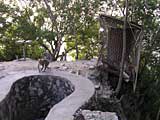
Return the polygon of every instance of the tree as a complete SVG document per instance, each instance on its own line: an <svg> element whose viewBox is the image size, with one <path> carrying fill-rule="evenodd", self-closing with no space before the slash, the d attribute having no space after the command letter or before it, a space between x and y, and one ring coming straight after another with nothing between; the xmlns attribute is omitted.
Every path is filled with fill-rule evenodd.
<svg viewBox="0 0 160 120"><path fill-rule="evenodd" d="M70 13L73 14L72 18L69 18L74 20L71 23L71 29L72 31L66 37L67 45L67 49L75 48L72 51L71 55L77 59L90 59L97 55L98 47L99 37L98 33L99 27L98 21L95 19L95 15L98 10L99 2L100 1L91 1L87 0L83 1L78 1L78 0L74 3L73 11Z"/></svg>
<svg viewBox="0 0 160 120"><path fill-rule="evenodd" d="M14 38L13 37L15 26L12 22L13 20L14 22L14 16L17 14L13 11L17 8L12 8L9 6L2 3L4 2L0 2L1 9L0 10L1 17L0 18L0 25L1 23L0 32L0 42L1 48L0 53L1 59L0 61L7 60L11 60L16 57L15 56L16 54L20 54L20 51L17 49L19 49L18 45L15 44L16 39Z"/></svg>
<svg viewBox="0 0 160 120"><path fill-rule="evenodd" d="M44 2L42 1L40 1L40 3L45 4L46 9L52 25L51 27L53 32L55 33L53 38L48 41L50 41L49 43L51 47L51 49L50 53L52 53L53 57L53 59L57 60L60 55L60 51L62 44L70 42L69 39L64 40L64 38L68 38L65 36L73 36L70 38L73 38L71 41L73 40L75 44L75 47L69 47L65 48L65 56L69 51L74 50L76 50L76 57L78 60L79 56L79 43L78 39L75 39L78 32L86 29L88 27L84 27L91 25L90 22L95 20L93 18L95 13L97 10L98 6L98 2L96 1L78 1L80 0L73 1L69 1L63 0L65 1L60 1L54 0L56 1L50 1L44 0ZM68 45L70 44L65 44Z"/></svg>
<svg viewBox="0 0 160 120"><path fill-rule="evenodd" d="M159 21L160 16L159 13L160 9L158 8L159 4L158 0L152 0L148 1L144 0L134 0L128 2L128 11L129 15L128 16L128 20L139 24L142 25L144 34L142 45L141 54L140 67L138 75L138 82L136 90L134 94L132 84L128 83L124 83L121 90L126 89L120 94L124 97L121 101L122 108L128 120L142 120L146 119L150 120L155 119L159 119L159 104L160 106L159 99L160 97L157 91L159 91L159 59L160 61L159 54L160 54L158 45L159 46L160 46L159 41ZM110 15L114 16L118 18L122 18L124 11L124 0L116 0L114 1L105 1L105 5L103 2L103 7L100 9L104 11L109 15ZM118 11L120 11L120 15L119 13Z"/></svg>
<svg viewBox="0 0 160 120"><path fill-rule="evenodd" d="M10 24L14 25L14 29L12 29L13 33L11 38L16 38L16 40L21 40L19 39L27 40L29 40L28 39L33 41L33 43L37 43L43 48L47 50L52 54L53 60L57 60L58 58L62 56L60 50L64 49L65 55L69 52L76 50L77 52L75 53L77 57L76 58L84 59L85 57L88 59L93 58L93 56L97 54L97 45L96 45L95 50L91 50L91 46L95 46L94 44L97 44L98 36L98 24L96 20L94 18L95 14L98 9L98 0L94 1L82 1L77 0L75 1L65 1L67 0L59 1L55 0L53 1L41 0L37 1L33 0L34 1L19 1L19 4L23 3L22 7L18 5L15 1L10 1L8 6L13 9L13 7L15 12L11 12L14 13L9 15L13 20ZM73 42L74 46L74 47L69 46L68 42ZM95 31L90 29L92 28L90 27L95 28L97 29ZM61 48L64 43L66 46L65 48ZM72 36L71 39L67 39L68 37L66 36ZM85 47L83 48L85 49L80 49L81 46ZM77 39L77 35L81 36ZM92 38L91 33L93 33L93 37ZM83 45L83 43L88 43L85 45ZM88 53L85 56L84 53ZM89 39L89 43L87 39ZM7 18L5 19L8 19L8 15ZM84 46L88 45L87 47ZM7 12L4 13L7 14ZM3 29L4 31L4 26Z"/></svg>

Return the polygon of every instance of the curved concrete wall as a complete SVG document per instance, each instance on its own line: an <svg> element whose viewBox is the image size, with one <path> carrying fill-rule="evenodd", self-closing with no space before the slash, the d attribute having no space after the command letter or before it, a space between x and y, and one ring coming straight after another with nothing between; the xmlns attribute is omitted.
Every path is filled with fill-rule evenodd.
<svg viewBox="0 0 160 120"><path fill-rule="evenodd" d="M1 104L3 104L7 105L4 101L4 99L8 96L5 96L9 94L10 90L12 87L13 83L20 79L24 77L27 77L35 75L39 75L46 76L44 75L55 76L59 76L66 79L64 80L66 80L70 81L73 85L75 89L71 94L61 101L53 106L49 111L49 112L46 117L45 120L73 120L74 117L73 116L74 114L77 110L78 109L93 96L94 92L94 86L91 81L86 78L73 74L67 72L61 71L53 70L49 72L39 73L37 71L33 70L25 70L23 71L16 71L9 73L8 74L8 75L1 79L0 80L0 86L1 84L0 91L0 100ZM2 111L2 109L4 109L3 111L9 111L8 108L9 107L0 107L1 110L0 111ZM2 116L9 113L0 112L0 116ZM23 120L22 118L20 119L11 119L14 120ZM7 119L3 117L4 119L1 120L7 120L9 119L7 117ZM44 120L42 119L37 119L40 120ZM31 119L34 120L36 119Z"/></svg>
<svg viewBox="0 0 160 120"><path fill-rule="evenodd" d="M13 83L9 92L5 98L1 103L0 101L0 120L44 120L46 117L49 111L52 107L74 91L74 87L72 83L66 79L61 77L56 76L44 75L33 75L35 76L30 76L24 77L20 79Z"/></svg>

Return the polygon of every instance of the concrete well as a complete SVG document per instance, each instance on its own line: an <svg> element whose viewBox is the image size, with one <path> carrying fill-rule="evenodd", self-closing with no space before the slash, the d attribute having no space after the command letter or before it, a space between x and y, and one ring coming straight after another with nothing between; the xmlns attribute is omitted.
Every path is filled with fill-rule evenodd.
<svg viewBox="0 0 160 120"><path fill-rule="evenodd" d="M49 111L52 107L74 91L74 87L72 83L66 79L61 77L56 76L44 75L32 75L34 76L30 76L24 77L20 79L13 83L9 92L5 98L1 103L0 101L0 119L3 120L44 120L47 115Z"/></svg>

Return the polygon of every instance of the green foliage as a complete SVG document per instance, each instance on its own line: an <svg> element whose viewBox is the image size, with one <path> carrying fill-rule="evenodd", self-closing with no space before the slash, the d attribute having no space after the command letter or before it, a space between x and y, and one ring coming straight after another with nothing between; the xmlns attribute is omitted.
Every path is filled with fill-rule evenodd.
<svg viewBox="0 0 160 120"><path fill-rule="evenodd" d="M95 56L97 56L98 47L99 39L99 31L98 33L99 28L98 21L94 19L96 13L98 9L99 2L97 0L95 1L90 1L86 0L84 1L75 1L75 2L72 9L73 9L71 14L75 15L73 16L72 17L71 28L69 34L65 38L67 42L67 50L71 50L73 48L71 55L74 59L75 58L78 56L79 59L91 59Z"/></svg>
<svg viewBox="0 0 160 120"><path fill-rule="evenodd" d="M78 31L78 32L75 36L71 36L67 37L66 38L67 41L71 41L69 42L67 42L67 49L75 48L75 38L78 42L79 55L79 59L88 59L88 60L93 58L94 57L98 55L99 37L98 33L99 27L98 23L97 22L98 21L93 22L92 24L88 25L86 29L82 30L82 29ZM76 54L75 50L73 49L71 56L74 58L75 58Z"/></svg>
<svg viewBox="0 0 160 120"><path fill-rule="evenodd" d="M139 87L141 91L142 94L143 92L143 96L140 96L144 99L143 106L146 106L143 108L141 108L143 114L141 119L146 119L151 120L156 119L157 114L159 109L160 103L160 97L159 93L160 87L160 67L160 56L159 45L160 47L159 40L160 34L156 34L158 35L155 39L153 36L153 41L156 43L151 45L153 46L147 46L145 47L145 51L142 53L141 62L139 77ZM151 39L150 43L152 41Z"/></svg>
<svg viewBox="0 0 160 120"><path fill-rule="evenodd" d="M13 45L9 42L10 45L7 46L6 37L9 41L14 38L14 45L17 40L32 40L32 43L37 40L37 45L36 47L40 46L46 49L50 50L55 60L57 59L60 53L55 51L59 49L59 44L61 48L62 43L66 43L66 50L70 49L72 46L75 51L75 41L78 40L76 46L78 46L80 59L90 59L97 55L98 35L98 23L94 19L94 15L98 9L98 1L91 1L87 0L83 1L76 0L74 1L64 0L60 1L54 0L52 4L53 11L52 12L55 17L55 22L50 19L51 14L48 12L48 8L41 3L45 1L36 1L28 2L24 8L24 5L22 10L14 2L10 1L10 4L14 4L14 7L1 2L2 9L1 12L5 16L0 17L1 23L4 24L0 28L2 35L0 41L5 47L0 51L4 51L9 46ZM63 42L62 38L66 36L75 36L71 41L67 41ZM8 18L12 18L10 22L6 22ZM16 58L12 56L9 60ZM37 54L35 58L40 57ZM71 46L69 42L73 42ZM35 45L31 45L32 48ZM26 51L31 51L30 47L29 50ZM18 51L21 51L22 47L21 49Z"/></svg>
<svg viewBox="0 0 160 120"><path fill-rule="evenodd" d="M0 51L1 61L6 60L12 60L16 58L16 56L23 57L22 54L23 44L19 44L15 42L17 41L20 40L32 40L32 43L29 45L24 45L26 46L25 48L27 52L27 57L31 57L31 58L35 59L39 58L44 50L40 47L43 42L44 44L43 39L52 40L54 37L56 35L52 32L48 30L42 30L41 28L43 25L44 21L43 15L46 14L46 11L39 11L43 9L38 9L39 16L35 17L34 22L32 19L31 21L31 16L33 16L33 10L30 8L25 8L24 10L20 11L19 9L15 9L10 6L6 5L1 2L1 5L5 8L3 9L5 10L1 9L0 14L4 14L0 17L0 25L1 23L0 32L0 43L3 47L0 48ZM7 21L9 17L12 20L9 22ZM16 11L15 13L13 12Z"/></svg>
<svg viewBox="0 0 160 120"><path fill-rule="evenodd" d="M134 95L138 97L136 97L132 96L133 101L136 100L135 104L134 107L130 107L131 108L127 111L133 110L135 106L136 110L134 113L137 119L140 120L156 120L156 119L160 104L160 97L159 93L160 85L159 81L160 79L160 52L159 48L160 44L160 25L159 27L160 22L159 20L160 16L158 13L159 10L158 5L158 0L147 0L149 1L143 0L133 0L135 1L131 1L132 9L131 9L129 17L131 17L133 21L134 21L142 25L144 33L141 56L140 67L138 81L138 87L136 92ZM132 118L128 118L132 120L133 116Z"/></svg>
<svg viewBox="0 0 160 120"><path fill-rule="evenodd" d="M38 59L42 57L42 53L44 53L44 49L43 48L39 46L38 42L34 41L33 43L32 41L32 44L27 46L27 56L30 58L34 59Z"/></svg>
<svg viewBox="0 0 160 120"><path fill-rule="evenodd" d="M144 33L142 45L141 56L140 66L139 73L137 91L134 93L132 93L132 87L127 89L127 94L125 99L127 99L123 106L125 112L128 120L156 120L157 114L160 107L160 99L159 90L160 86L159 82L160 78L160 14L160 10L159 6L160 2L159 0L131 0L133 1L129 1L129 11L128 20L132 21L141 25ZM116 16L124 12L125 2L125 0L106 0L105 2L107 5L106 9L109 10L113 10L108 14ZM118 14L113 12L118 10ZM102 6L102 11L105 11ZM103 4L103 2L100 3Z"/></svg>

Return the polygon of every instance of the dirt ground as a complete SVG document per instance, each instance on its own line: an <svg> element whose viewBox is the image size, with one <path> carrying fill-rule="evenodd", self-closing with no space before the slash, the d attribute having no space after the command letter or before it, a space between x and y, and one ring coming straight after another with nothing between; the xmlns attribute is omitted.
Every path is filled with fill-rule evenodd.
<svg viewBox="0 0 160 120"><path fill-rule="evenodd" d="M52 69L50 70L54 69L62 71L66 71L71 73L81 75L85 77L89 74L90 70L94 68L95 65L97 60L95 59L94 59L87 61L88 60L72 61L73 62L61 61L51 62L49 65L49 67ZM38 63L38 61L29 59L28 57L26 60L27 61L19 61L15 60L7 62L0 62L0 79L6 76L6 75L13 74L16 72L17 74L17 71L21 71L34 70L38 72L38 67L37 69ZM49 69L48 70L45 72L49 72Z"/></svg>

